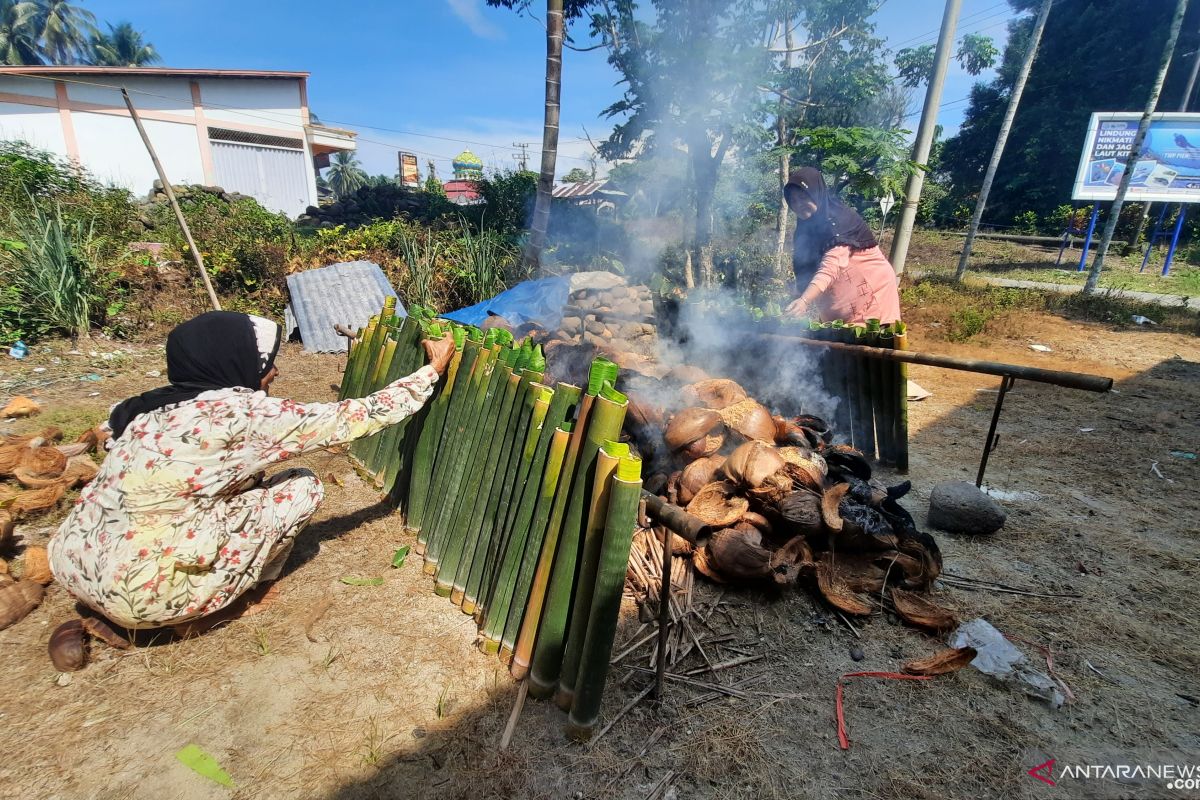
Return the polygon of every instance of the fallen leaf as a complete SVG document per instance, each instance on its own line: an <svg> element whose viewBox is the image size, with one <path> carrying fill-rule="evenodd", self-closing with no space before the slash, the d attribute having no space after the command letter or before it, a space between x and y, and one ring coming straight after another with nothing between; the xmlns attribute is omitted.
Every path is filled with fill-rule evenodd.
<svg viewBox="0 0 1200 800"><path fill-rule="evenodd" d="M375 586L382 585L384 581L383 577L367 578L347 576L340 579L343 584L354 586Z"/></svg>
<svg viewBox="0 0 1200 800"><path fill-rule="evenodd" d="M197 745L189 744L176 753L176 758L187 767L200 775L221 785L232 788L234 784L231 778L213 757Z"/></svg>
<svg viewBox="0 0 1200 800"><path fill-rule="evenodd" d="M335 484L340 487L344 487L344 484L340 477L335 474L331 472L327 474L327 480Z"/></svg>
<svg viewBox="0 0 1200 800"><path fill-rule="evenodd" d="M409 553L410 548L407 544L395 550L391 563L393 568L398 568L402 567Z"/></svg>
<svg viewBox="0 0 1200 800"><path fill-rule="evenodd" d="M931 676L945 674L956 671L968 665L977 655L976 649L971 647L945 649L925 658L911 661L904 664L902 668L905 673L916 675Z"/></svg>

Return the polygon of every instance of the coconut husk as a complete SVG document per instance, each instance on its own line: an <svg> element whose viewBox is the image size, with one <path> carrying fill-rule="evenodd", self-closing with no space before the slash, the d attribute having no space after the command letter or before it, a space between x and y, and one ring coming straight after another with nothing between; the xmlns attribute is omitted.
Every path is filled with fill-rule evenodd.
<svg viewBox="0 0 1200 800"><path fill-rule="evenodd" d="M6 435L0 436L0 444L5 445L10 445L14 444L23 445L27 445L36 439L40 439L44 442L60 441L63 437L63 433L61 429L53 426L49 426L36 434L10 435Z"/></svg>
<svg viewBox="0 0 1200 800"><path fill-rule="evenodd" d="M33 546L26 548L24 554L22 580L30 580L47 587L55 578L50 568L47 550L43 547Z"/></svg>
<svg viewBox="0 0 1200 800"><path fill-rule="evenodd" d="M39 447L27 448L24 453L21 462L14 471L14 475L24 474L33 477L50 478L59 477L66 468L67 457L55 447L50 445L44 445Z"/></svg>
<svg viewBox="0 0 1200 800"><path fill-rule="evenodd" d="M21 580L16 582L0 585L0 630L7 628L25 617L40 604L44 596L44 588L36 582Z"/></svg>
<svg viewBox="0 0 1200 800"><path fill-rule="evenodd" d="M799 533L808 534L815 534L820 532L822 523L821 510L821 496L806 488L794 487L792 491L784 495L776 505L779 514L789 523L789 527Z"/></svg>
<svg viewBox="0 0 1200 800"><path fill-rule="evenodd" d="M71 487L75 487L85 485L94 479L100 469L88 455L79 455L68 459L67 467L61 478Z"/></svg>
<svg viewBox="0 0 1200 800"><path fill-rule="evenodd" d="M717 455L697 459L686 466L680 475L678 485L679 502L686 504L694 497L696 492L705 485L714 481L717 472L725 462L725 457Z"/></svg>
<svg viewBox="0 0 1200 800"><path fill-rule="evenodd" d="M13 475L16 469L20 466L25 454L29 449L26 444L18 444L17 443L0 446L0 476L9 477Z"/></svg>
<svg viewBox="0 0 1200 800"><path fill-rule="evenodd" d="M723 408L719 412L725 425L746 440L757 440L773 446L775 439L775 425L768 410L755 400L747 398Z"/></svg>
<svg viewBox="0 0 1200 800"><path fill-rule="evenodd" d="M667 427L664 438L669 447L673 450L684 448L711 433L721 424L721 418L718 412L703 408L686 408L674 415Z"/></svg>
<svg viewBox="0 0 1200 800"><path fill-rule="evenodd" d="M687 459L692 460L709 457L716 454L724 444L725 439L724 435L719 433L705 436L692 442L679 452Z"/></svg>
<svg viewBox="0 0 1200 800"><path fill-rule="evenodd" d="M977 655L977 649L970 647L944 649L925 658L906 662L902 668L903 672L915 675L934 676L954 672L970 664Z"/></svg>
<svg viewBox="0 0 1200 800"><path fill-rule="evenodd" d="M812 551L803 536L795 536L782 547L772 553L769 566L772 572L772 579L778 586L788 586L794 584L801 575L810 572L815 568Z"/></svg>
<svg viewBox="0 0 1200 800"><path fill-rule="evenodd" d="M724 409L746 399L748 395L744 389L734 381L726 379L709 379L696 382L684 387L682 394L686 402L716 410Z"/></svg>
<svg viewBox="0 0 1200 800"><path fill-rule="evenodd" d="M41 409L39 405L29 398L25 396L14 396L0 412L0 418L25 418L33 416L40 413Z"/></svg>
<svg viewBox="0 0 1200 800"><path fill-rule="evenodd" d="M905 578L901 583L903 588L913 590L923 590L928 588L941 573L942 565L940 551L932 552L916 540L904 540L897 545L902 557L897 559L898 564L903 560Z"/></svg>
<svg viewBox="0 0 1200 800"><path fill-rule="evenodd" d="M763 485L769 478L782 470L785 464L775 448L770 445L756 441L750 441L736 448L723 465L723 473L732 481L741 486L752 489Z"/></svg>
<svg viewBox="0 0 1200 800"><path fill-rule="evenodd" d="M11 502L8 507L9 511L18 519L47 511L57 506L65 494L66 490L65 484L60 481L46 487L20 492Z"/></svg>
<svg viewBox="0 0 1200 800"><path fill-rule="evenodd" d="M869 481L872 473L871 465L864 455L859 451L847 445L835 445L825 449L822 454L831 469L849 474L864 481Z"/></svg>
<svg viewBox="0 0 1200 800"><path fill-rule="evenodd" d="M693 498L686 508L688 512L705 522L710 527L723 528L736 523L749 508L749 500L736 495L736 487L732 483L725 481L715 481L704 486Z"/></svg>
<svg viewBox="0 0 1200 800"><path fill-rule="evenodd" d="M16 497L19 493L19 490L7 483L0 483L0 506L4 506L9 501Z"/></svg>
<svg viewBox="0 0 1200 800"><path fill-rule="evenodd" d="M772 576L771 559L773 553L764 545L761 533L751 525L740 525L736 527L723 529L714 533L705 545L707 565L713 569L731 583L757 583Z"/></svg>
<svg viewBox="0 0 1200 800"><path fill-rule="evenodd" d="M696 549L693 554L692 564L698 572L716 583L726 583L726 579L722 576L715 566L710 561L706 544Z"/></svg>
<svg viewBox="0 0 1200 800"><path fill-rule="evenodd" d="M672 532L671 544L672 550L672 555L680 557L687 557L692 555L695 550L695 545L686 539Z"/></svg>
<svg viewBox="0 0 1200 800"><path fill-rule="evenodd" d="M77 671L86 665L88 656L87 643L83 621L77 618L64 623L56 628L51 635L48 645L48 654L55 668L61 672Z"/></svg>
<svg viewBox="0 0 1200 800"><path fill-rule="evenodd" d="M842 531L843 523L839 509L840 503L849 490L849 485L840 483L827 490L823 496L821 508L822 520L827 529L835 533Z"/></svg>
<svg viewBox="0 0 1200 800"><path fill-rule="evenodd" d="M884 588L888 573L886 565L881 565L879 559L869 555L851 554L839 552L837 556L837 568L839 574L845 582L848 588L855 592L874 596Z"/></svg>
<svg viewBox="0 0 1200 800"><path fill-rule="evenodd" d="M751 525L765 535L770 535L773 531L773 524L763 515L753 511L746 511L738 522Z"/></svg>
<svg viewBox="0 0 1200 800"><path fill-rule="evenodd" d="M838 513L841 519L842 526L837 536L837 546L840 551L868 551L897 549L899 542L889 521L877 510L853 501L848 495L839 502Z"/></svg>
<svg viewBox="0 0 1200 800"><path fill-rule="evenodd" d="M76 443L86 445L89 451L97 451L102 450L105 443L110 437L108 433L99 426L97 426L86 431L77 438Z"/></svg>
<svg viewBox="0 0 1200 800"><path fill-rule="evenodd" d="M902 589L893 588L891 592L892 603L898 615L907 623L937 633L941 633L954 629L959 622L953 613L924 597Z"/></svg>
<svg viewBox="0 0 1200 800"><path fill-rule="evenodd" d="M109 625L107 621L97 616L85 616L82 621L84 630L90 635L103 641L110 646L119 649L128 649L132 646L130 640L119 634Z"/></svg>
<svg viewBox="0 0 1200 800"><path fill-rule="evenodd" d="M872 607L851 589L840 572L830 553L826 553L822 559L815 564L818 588L822 596L834 607L846 613L861 616L869 615L872 611Z"/></svg>

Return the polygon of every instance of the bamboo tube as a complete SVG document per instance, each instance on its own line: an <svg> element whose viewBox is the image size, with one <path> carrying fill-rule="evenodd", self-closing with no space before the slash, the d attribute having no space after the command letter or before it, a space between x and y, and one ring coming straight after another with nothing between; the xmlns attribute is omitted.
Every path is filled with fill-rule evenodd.
<svg viewBox="0 0 1200 800"><path fill-rule="evenodd" d="M483 525L483 516L492 497L491 492L502 457L502 449L507 442L506 433L512 425L513 406L521 380L510 365L505 365L501 380L503 384L498 407L486 438L480 443L481 447L488 447L488 454L466 489L465 498L473 501L466 504L465 530L463 552L454 574L450 576L452 584L450 597L453 604L462 606L469 577L477 558L482 562L482 554L478 553ZM464 613L473 613L474 602Z"/></svg>
<svg viewBox="0 0 1200 800"><path fill-rule="evenodd" d="M364 367L364 374L356 395L359 399L368 396L375 391L395 352L394 328L387 324L379 326L375 344L376 350L371 357L371 362ZM361 467L365 469L364 456L367 450L367 439L359 439L351 443L348 449L350 456ZM368 438L373 440L376 434Z"/></svg>
<svg viewBox="0 0 1200 800"><path fill-rule="evenodd" d="M368 380L387 332L392 325L392 317L388 315L381 315L375 318L375 324L369 333L369 337L365 341L366 348L363 359L359 364L351 384L351 397L361 397L366 395L365 386Z"/></svg>
<svg viewBox="0 0 1200 800"><path fill-rule="evenodd" d="M576 678L590 614L591 602L599 565L612 479L622 458L628 458L630 447L626 444L611 440L603 443L596 457L591 495L589 499L577 574L573 591L574 596L555 702L565 711L571 710L575 692Z"/></svg>
<svg viewBox="0 0 1200 800"><path fill-rule="evenodd" d="M381 484L389 499L401 513L407 516L411 497L411 486L414 475L417 443L432 410L432 402L440 393L446 380L438 378L430 398L415 414L403 421L392 442L388 445L396 455L381 466ZM422 324L419 329L410 349L410 356L405 365L406 375L414 373L427 364L427 356L420 342L423 337L441 338L443 333L440 325L428 325Z"/></svg>
<svg viewBox="0 0 1200 800"><path fill-rule="evenodd" d="M471 348L471 363L469 373L465 378L461 367L459 378L464 384L461 391L455 390L460 402L448 440L440 451L436 483L431 497L432 501L424 569L427 574L436 574L438 560L445 545L448 520L456 498L452 491L460 465L460 459L469 448L478 418L478 411L485 389L484 375L488 368L493 352L480 343L467 342L466 347Z"/></svg>
<svg viewBox="0 0 1200 800"><path fill-rule="evenodd" d="M494 569L501 545L502 534L498 520L504 507L501 498L508 493L518 471L527 429L539 389L532 389L543 374L526 369L519 377L514 399L497 452L498 463L489 488L483 494L486 499L482 513L478 519L479 539L464 589L462 608L464 613L477 614L486 600L485 591L486 583Z"/></svg>
<svg viewBox="0 0 1200 800"><path fill-rule="evenodd" d="M357 382L362 373L363 366L371 350L380 321L379 315L374 315L361 331L353 352L353 357L349 359L339 394L339 399L344 399L357 397Z"/></svg>
<svg viewBox="0 0 1200 800"><path fill-rule="evenodd" d="M590 739L598 720L618 622L622 595L642 485L639 459L623 457L612 481L598 565L572 704L566 727L567 736L580 742Z"/></svg>
<svg viewBox="0 0 1200 800"><path fill-rule="evenodd" d="M399 443L413 418L409 417L377 434L377 439L372 450L367 453L367 466L379 485L386 490L390 487L385 477L390 470L394 476L402 466ZM382 382L381 388L409 375L416 370L418 364L424 364L424 354L420 344L422 324L414 316L405 317L404 322L396 335L397 347L393 361Z"/></svg>
<svg viewBox="0 0 1200 800"><path fill-rule="evenodd" d="M874 423L877 459L880 463L884 462L889 432L884 425L885 412L882 407L884 372L883 364L877 359L868 359L868 369L870 384L870 401ZM881 327L878 319L868 319L866 328L864 344L876 348L880 346L880 335Z"/></svg>
<svg viewBox="0 0 1200 800"><path fill-rule="evenodd" d="M894 432L895 446L895 466L900 473L907 473L909 468L908 418L908 364L901 362L898 365L896 405L897 409ZM907 325L898 321L895 325L894 348L900 350L908 350Z"/></svg>
<svg viewBox="0 0 1200 800"><path fill-rule="evenodd" d="M437 562L435 593L440 596L449 597L458 563L462 556L465 536L466 519L478 489L478 475L484 467L484 456L479 455L486 442L490 442L495 424L496 405L507 367L500 358L505 351L498 345L492 345L488 352L488 363L479 385L475 411L469 423L470 435L463 440L464 445L456 455L456 466L447 489L450 500L445 506L441 524L445 531Z"/></svg>
<svg viewBox="0 0 1200 800"><path fill-rule="evenodd" d="M850 393L848 378L849 360L844 352L838 352L831 360L833 384L831 390L839 399L835 413L835 427L838 433L848 441L853 440L853 399ZM836 320L828 327L828 341L839 342L847 342L845 335L845 323L841 320Z"/></svg>
<svg viewBox="0 0 1200 800"><path fill-rule="evenodd" d="M551 508L569 474L567 459L570 449L571 432L568 427L559 427L554 433L538 500L538 513L533 522L513 597L500 649L501 661L506 660L506 651L511 657L511 672L518 681L527 675L555 547L557 543L557 529L552 540L548 535L550 527L542 512L543 508L548 510L548 517L553 515Z"/></svg>
<svg viewBox="0 0 1200 800"><path fill-rule="evenodd" d="M854 446L868 458L876 458L876 442L875 438L871 375L868 359L859 356L854 359L857 386L856 407L858 411L858 421ZM865 326L854 327L854 343L862 345L868 340Z"/></svg>
<svg viewBox="0 0 1200 800"><path fill-rule="evenodd" d="M568 412L578 403L581 392L579 387L568 384L558 384L549 403L536 445L528 461L523 458L524 478L520 496L512 507L515 513L509 522L503 558L486 610L483 631L483 652L496 653L506 646L509 655L513 652L526 607L541 549L547 521L556 492L571 434L562 429Z"/></svg>
<svg viewBox="0 0 1200 800"><path fill-rule="evenodd" d="M433 480L437 455L445 434L447 419L457 378L463 358L463 347L459 345L450 363L445 378L441 381L437 396L434 400L432 410L426 425L422 427L417 450L417 467L414 471L414 482L410 489L409 502L406 518L406 525L417 532L418 538L415 549L419 555L424 555L427 539L427 530L424 526L425 512L429 505L429 493Z"/></svg>
<svg viewBox="0 0 1200 800"><path fill-rule="evenodd" d="M557 684L563 660L566 632L572 612L573 591L585 523L584 514L589 502L599 449L605 441L619 439L627 405L626 397L606 383L594 400L576 465L565 517L560 529L558 542L529 677L531 695L540 698L549 697Z"/></svg>
<svg viewBox="0 0 1200 800"><path fill-rule="evenodd" d="M897 410L896 396L898 391L897 382L897 364L893 362L881 362L882 382L879 407L882 412L881 429L885 431L884 445L881 449L881 463L891 466L896 463L895 421ZM889 326L884 326L879 333L879 347L892 350L894 344L894 334Z"/></svg>

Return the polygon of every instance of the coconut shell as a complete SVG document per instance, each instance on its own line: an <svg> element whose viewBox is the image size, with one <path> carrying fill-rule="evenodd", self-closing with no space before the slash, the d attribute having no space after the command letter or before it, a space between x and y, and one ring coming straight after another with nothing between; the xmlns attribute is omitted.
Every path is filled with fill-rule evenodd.
<svg viewBox="0 0 1200 800"><path fill-rule="evenodd" d="M695 550L695 545L677 534L671 533L671 541L672 553L674 556L683 557L691 556Z"/></svg>
<svg viewBox="0 0 1200 800"><path fill-rule="evenodd" d="M851 554L839 552L837 558L838 573L852 591L873 596L882 591L889 576L888 564L881 563L881 560L870 555ZM889 575L893 580L896 576L896 570Z"/></svg>
<svg viewBox="0 0 1200 800"><path fill-rule="evenodd" d="M970 647L944 649L925 658L906 662L902 668L903 672L914 675L933 676L945 674L956 671L970 664L977 655L977 649Z"/></svg>
<svg viewBox="0 0 1200 800"><path fill-rule="evenodd" d="M105 620L98 617L87 616L82 621L84 630L93 637L100 639L110 646L119 649L127 649L131 647L131 641L117 633Z"/></svg>
<svg viewBox="0 0 1200 800"><path fill-rule="evenodd" d="M721 528L735 524L749 508L749 500L736 495L736 488L731 482L719 481L704 485L687 506L686 510L703 521L711 527Z"/></svg>
<svg viewBox="0 0 1200 800"><path fill-rule="evenodd" d="M27 445L37 439L41 439L43 443L62 440L64 434L62 430L54 426L50 426L35 434L11 435L4 435L0 436L0 441L3 445L18 444Z"/></svg>
<svg viewBox="0 0 1200 800"><path fill-rule="evenodd" d="M62 477L67 484L72 487L85 485L94 479L99 472L99 468L88 455L79 455L68 459L67 467Z"/></svg>
<svg viewBox="0 0 1200 800"><path fill-rule="evenodd" d="M760 487L766 480L784 467L784 463L774 447L757 441L750 441L736 448L726 461L722 469L729 479L742 486L749 488Z"/></svg>
<svg viewBox="0 0 1200 800"><path fill-rule="evenodd" d="M804 488L795 488L779 501L776 506L780 514L789 524L790 528L804 534L814 534L820 532L822 523L820 495Z"/></svg>
<svg viewBox="0 0 1200 800"><path fill-rule="evenodd" d="M0 446L0 476L7 477L12 476L17 468L20 466L25 454L29 449L27 444L15 443Z"/></svg>
<svg viewBox="0 0 1200 800"><path fill-rule="evenodd" d="M945 632L957 628L958 621L953 613L924 597L902 589L893 588L891 594L892 601L898 615L907 623L937 633Z"/></svg>
<svg viewBox="0 0 1200 800"><path fill-rule="evenodd" d="M726 579L722 576L715 566L710 560L706 545L698 548L694 551L692 561L695 568L698 572L716 583L726 583Z"/></svg>
<svg viewBox="0 0 1200 800"><path fill-rule="evenodd" d="M672 417L664 435L664 438L671 450L678 450L709 435L721 422L721 417L717 412L703 408L688 408L679 412Z"/></svg>
<svg viewBox="0 0 1200 800"><path fill-rule="evenodd" d="M40 604L44 596L44 588L38 583L25 580L21 580L11 583L0 585L0 631L21 620Z"/></svg>
<svg viewBox="0 0 1200 800"><path fill-rule="evenodd" d="M751 525L765 535L769 535L773 531L773 526L769 520L763 515L753 511L746 511L738 522Z"/></svg>
<svg viewBox="0 0 1200 800"><path fill-rule="evenodd" d="M872 473L871 465L864 455L859 451L847 445L835 445L823 451L823 456L831 469L849 474L864 481L869 481Z"/></svg>
<svg viewBox="0 0 1200 800"><path fill-rule="evenodd" d="M760 532L750 525L719 530L712 535L705 546L707 562L730 583L757 583L772 576L771 551L765 547Z"/></svg>
<svg viewBox="0 0 1200 800"><path fill-rule="evenodd" d="M15 526L15 521L12 514L6 509L0 509L0 547L5 547L11 542Z"/></svg>
<svg viewBox="0 0 1200 800"><path fill-rule="evenodd" d="M82 669L87 664L87 639L82 619L73 619L57 627L51 635L48 645L48 654L55 668L61 672L70 672Z"/></svg>
<svg viewBox="0 0 1200 800"><path fill-rule="evenodd" d="M48 585L55 580L49 564L48 554L46 548L37 546L26 547L24 554L22 580L34 581L44 586Z"/></svg>
<svg viewBox="0 0 1200 800"><path fill-rule="evenodd" d="M841 532L843 524L839 509L840 503L849 490L849 485L842 483L834 486L824 493L821 506L822 520L828 530L835 532Z"/></svg>
<svg viewBox="0 0 1200 800"><path fill-rule="evenodd" d="M715 455L694 460L684 468L679 478L678 486L679 502L687 504L703 486L715 480L715 475L725 461L724 456Z"/></svg>
<svg viewBox="0 0 1200 800"><path fill-rule="evenodd" d="M44 445L38 447L28 448L23 455L21 462L14 474L20 475L22 473L35 477L44 478L57 478L66 469L67 457L55 447L50 445Z"/></svg>
<svg viewBox="0 0 1200 800"><path fill-rule="evenodd" d="M799 576L815 568L812 551L803 536L796 536L771 554L770 565L773 581L780 586L789 586L795 583Z"/></svg>
<svg viewBox="0 0 1200 800"><path fill-rule="evenodd" d="M863 616L868 615L872 612L872 607L850 588L830 554L826 553L824 557L815 564L818 588L822 596L834 607L848 614Z"/></svg>
<svg viewBox="0 0 1200 800"><path fill-rule="evenodd" d="M725 439L724 434L719 434L708 435L691 443L683 448L680 452L684 457L691 460L708 457L715 454L720 450L724 443Z"/></svg>
<svg viewBox="0 0 1200 800"><path fill-rule="evenodd" d="M893 530L889 521L877 510L856 502L845 496L839 504L838 511L842 525L837 538L838 550L861 551L891 550L898 548L898 539Z"/></svg>
<svg viewBox="0 0 1200 800"><path fill-rule="evenodd" d="M691 384L683 389L683 396L687 402L693 402L697 405L716 410L724 409L746 399L748 394L741 386L732 380L724 379L708 379Z"/></svg>
<svg viewBox="0 0 1200 800"><path fill-rule="evenodd" d="M33 416L41 412L40 406L29 398L25 396L17 396L12 398L4 408L0 412L0 418L24 418Z"/></svg>
<svg viewBox="0 0 1200 800"><path fill-rule="evenodd" d="M9 511L18 519L23 517L45 512L57 506L65 494L67 487L60 481L44 488L27 490L20 493L12 500L8 507Z"/></svg>
<svg viewBox="0 0 1200 800"><path fill-rule="evenodd" d="M747 440L755 440L774 445L775 426L769 411L755 400L748 398L721 409L719 413L726 426Z"/></svg>

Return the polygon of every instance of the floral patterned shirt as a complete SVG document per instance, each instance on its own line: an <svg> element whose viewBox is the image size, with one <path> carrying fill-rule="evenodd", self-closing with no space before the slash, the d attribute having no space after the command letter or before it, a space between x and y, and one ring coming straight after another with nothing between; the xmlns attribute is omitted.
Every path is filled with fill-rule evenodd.
<svg viewBox="0 0 1200 800"><path fill-rule="evenodd" d="M217 611L254 585L273 545L296 532L278 523L289 503L320 502L320 484L310 479L315 491L302 498L287 490L241 491L265 467L298 455L369 436L414 414L429 399L439 375L428 365L367 397L332 403L301 403L246 389L227 389L204 392L195 399L138 416L114 443L96 478L83 489L75 506L49 544L53 574L74 596L119 624L135 628L177 623Z"/></svg>

